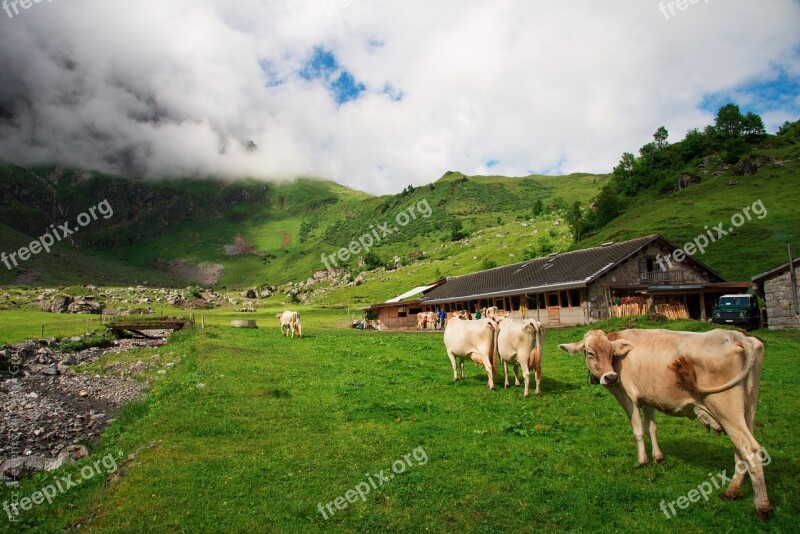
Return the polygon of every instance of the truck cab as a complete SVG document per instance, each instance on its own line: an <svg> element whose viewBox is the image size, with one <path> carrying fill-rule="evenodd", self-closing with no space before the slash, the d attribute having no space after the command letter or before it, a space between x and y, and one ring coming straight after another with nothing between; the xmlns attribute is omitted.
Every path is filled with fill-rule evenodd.
<svg viewBox="0 0 800 534"><path fill-rule="evenodd" d="M757 300L755 295L747 294L731 294L721 296L718 305L712 310L712 322L716 324L725 324L739 326L745 328L747 331L760 327L760 314Z"/></svg>

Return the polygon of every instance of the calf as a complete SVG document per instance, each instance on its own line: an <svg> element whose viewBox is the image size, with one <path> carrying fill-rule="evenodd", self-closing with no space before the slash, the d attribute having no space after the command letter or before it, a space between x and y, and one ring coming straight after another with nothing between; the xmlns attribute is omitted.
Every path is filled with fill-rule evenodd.
<svg viewBox="0 0 800 534"><path fill-rule="evenodd" d="M648 461L643 436L646 429L650 437L653 459L657 462L664 460L656 439L655 409L669 415L693 418L699 417L704 424L726 432L734 445L736 465L746 465L747 469L736 469L723 498L739 499L745 472L749 472L754 491L756 516L764 520L771 510L763 470L763 450L753 435L753 430L763 358L763 345L759 340L736 331L718 329L704 333L632 329L606 335L601 330L589 331L580 342L558 345L569 354L585 353L585 360L591 374L605 386L627 413L637 444L638 461L642 466ZM644 412L644 427L639 411L641 407Z"/></svg>

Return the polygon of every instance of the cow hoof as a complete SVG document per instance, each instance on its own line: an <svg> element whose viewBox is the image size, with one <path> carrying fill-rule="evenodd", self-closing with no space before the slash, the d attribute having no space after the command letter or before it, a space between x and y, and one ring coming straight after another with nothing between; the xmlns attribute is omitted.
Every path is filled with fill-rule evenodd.
<svg viewBox="0 0 800 534"><path fill-rule="evenodd" d="M638 461L639 467L643 467L647 465L648 464L648 460L645 459L644 461Z"/></svg>
<svg viewBox="0 0 800 534"><path fill-rule="evenodd" d="M657 464L663 463L665 460L664 456L662 455L654 457L654 462Z"/></svg>
<svg viewBox="0 0 800 534"><path fill-rule="evenodd" d="M503 388L508 389L509 387L509 385L507 384L503 386L505 387Z"/></svg>
<svg viewBox="0 0 800 534"><path fill-rule="evenodd" d="M721 494L720 497L722 500L733 501L740 500L743 498L742 495L742 494L740 490L735 492L729 492L727 491Z"/></svg>
<svg viewBox="0 0 800 534"><path fill-rule="evenodd" d="M756 508L755 513L755 517L760 521L768 521L772 508L768 506L768 507L762 509Z"/></svg>
<svg viewBox="0 0 800 534"><path fill-rule="evenodd" d="M538 397L542 396L541 395L541 392L539 391L538 391L534 394Z"/></svg>
<svg viewBox="0 0 800 534"><path fill-rule="evenodd" d="M524 394L524 398L529 398L530 395L528 394Z"/></svg>

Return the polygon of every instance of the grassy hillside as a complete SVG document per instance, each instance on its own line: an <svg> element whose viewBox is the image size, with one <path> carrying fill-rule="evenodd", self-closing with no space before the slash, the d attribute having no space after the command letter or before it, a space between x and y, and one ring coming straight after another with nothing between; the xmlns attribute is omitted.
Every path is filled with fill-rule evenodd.
<svg viewBox="0 0 800 534"><path fill-rule="evenodd" d="M680 247L721 223L728 234L719 238L716 230L712 234L717 241L710 244L704 254L696 256L730 280L748 280L753 276L787 261L786 242L791 241L796 250L800 249L800 224L798 220L800 201L800 144L787 147L759 150L754 154L768 157L779 163L768 163L751 176L736 176L736 167L731 167L716 175L704 175L700 184L659 197L652 193L641 195L628 210L592 236L581 241L575 248L595 246L608 241L620 241L648 234L661 233ZM743 215L746 207L752 216L736 229L731 221L734 216L739 224L737 213ZM700 174L701 169L688 169Z"/></svg>
<svg viewBox="0 0 800 534"><path fill-rule="evenodd" d="M15 270L0 269L0 284L52 284L89 283L109 285L141 283L184 286L191 278L215 280L210 274L218 271L217 287L240 288L303 281L327 266L322 261L367 235L373 243L368 255L362 249L343 262L337 258L327 265L344 267L353 277L367 269L366 283L357 287L338 287L313 295L311 301L324 304L364 303L382 300L444 276L457 275L565 250L660 233L680 246L720 224L728 234L711 243L699 258L730 280L743 280L785 261L785 241L800 242L796 213L800 195L800 123L794 123L775 136L761 135L747 141L719 143L713 127L688 133L686 139L673 145L645 144L638 159L629 153L628 168L622 163L609 175L530 176L526 177L470 176L450 171L436 182L378 198L328 182L308 178L285 183L201 180L148 181L58 168L25 169L0 165L0 251L15 251L45 230L51 222L69 221L104 198L114 206L114 217L93 222L51 254L39 254ZM675 192L677 178L684 174L700 178L701 183ZM582 231L572 222L577 203L585 224ZM404 267L395 271L382 268L398 256ZM367 268L357 266L360 255L367 261ZM468 238L454 239L455 232Z"/></svg>
<svg viewBox="0 0 800 534"><path fill-rule="evenodd" d="M561 250L570 245L563 231L549 232L557 209L575 201L590 201L607 178L589 175L511 178L492 176L470 177L450 172L437 182L395 195L375 197L320 180L305 179L279 184L253 182L177 181L153 182L52 168L26 170L16 166L0 167L5 202L0 211L0 221L13 228L0 237L0 250L14 251L45 231L51 220L59 223L71 220L103 198L114 207L114 217L95 221L75 235L75 248L62 244L54 254L35 256L13 271L3 270L0 283L59 284L73 283L130 284L145 281L165 285L185 285L187 280L168 268L174 261L222 266L221 287L243 287L303 280L324 267L320 254L333 254L359 237L388 223L392 235L378 233L371 259L385 264L398 255L405 264L415 264L419 258L433 256L448 262L441 273L468 272L488 260L503 264L522 254L535 254L542 238L549 241L544 248ZM494 226L510 236L502 248L514 249L501 258L493 255L490 248L467 251L464 242L452 242L452 224L458 220L469 234ZM396 219L410 208L415 209L416 220ZM344 266L357 270L357 255ZM537 238L537 229L548 230L548 237ZM436 269L428 269L419 279L433 275ZM515 223L525 221L533 225L527 229ZM536 201L542 204L534 215ZM55 203L54 214L47 211Z"/></svg>

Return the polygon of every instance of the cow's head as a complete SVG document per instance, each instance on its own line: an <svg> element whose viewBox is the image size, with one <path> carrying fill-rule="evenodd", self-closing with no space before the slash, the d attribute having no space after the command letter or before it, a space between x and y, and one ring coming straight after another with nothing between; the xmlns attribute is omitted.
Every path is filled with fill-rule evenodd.
<svg viewBox="0 0 800 534"><path fill-rule="evenodd" d="M584 350L587 367L594 378L599 379L599 383L605 385L613 385L618 383L620 377L614 369L613 358L621 358L628 354L633 347L631 343L623 339L619 339L614 335L608 336L601 330L593 330L586 333L581 342L558 345L561 349L570 354L575 355Z"/></svg>

